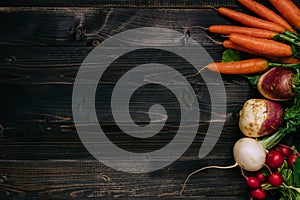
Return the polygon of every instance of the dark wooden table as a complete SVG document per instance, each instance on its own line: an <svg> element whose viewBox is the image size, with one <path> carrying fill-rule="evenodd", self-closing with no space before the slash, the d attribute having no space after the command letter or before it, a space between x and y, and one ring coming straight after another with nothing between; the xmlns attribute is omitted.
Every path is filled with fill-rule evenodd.
<svg viewBox="0 0 300 200"><path fill-rule="evenodd" d="M233 0L191 1L182 0L176 1L133 0L123 1L114 0L110 1L81 1L77 0L63 1L54 0L42 1L34 1L2 0L0 4L0 86L1 90L0 109L0 199L88 199L92 198L101 199L154 199L162 197L169 199L249 199L249 191L240 173L240 169L220 170L208 170L192 177L187 186L184 196L179 196L178 193L187 175L198 168L208 165L233 165L232 150L233 145L242 135L237 126L237 113L246 99L259 96L242 77L234 76L223 76L227 99L227 113L223 131L217 143L209 155L199 160L197 156L209 123L219 123L205 120L200 121L198 134L190 147L177 161L162 169L150 173L134 174L117 171L100 163L86 150L75 129L72 112L72 91L75 78L80 65L92 49L111 36L130 29L152 26L171 29L186 33L204 47L214 60L220 60L223 48L206 37L206 32L193 26L207 27L212 24L230 24L234 22L218 15L216 11L208 6L225 6L240 10L245 10ZM169 128L163 129L161 134L150 142L138 143L123 137L121 131L116 127L111 118L108 118L101 123L108 135L114 135L117 143L132 151L150 151L167 143L170 138L167 134L176 135L176 130ZM102 104L97 107L97 112L104 114L110 111L105 105L110 102L109 93L115 82L115 78L124 72L125 68L120 65L115 72L111 74L101 83L104 88L101 100ZM153 99L157 102L168 104L170 109L177 106L168 97L168 92L164 97L157 88L149 98L141 98L132 103L132 116L138 115L140 105ZM205 99L205 93L201 92L199 76L190 79L199 99ZM136 63L145 58L141 55L123 62L124 66L132 61ZM204 102L202 112L209 117L209 109ZM187 69L186 74L194 73L193 69ZM299 136L294 142L299 146L300 142ZM145 118L134 117L142 123ZM175 109L173 116L179 114ZM172 62L172 57L167 58Z"/></svg>

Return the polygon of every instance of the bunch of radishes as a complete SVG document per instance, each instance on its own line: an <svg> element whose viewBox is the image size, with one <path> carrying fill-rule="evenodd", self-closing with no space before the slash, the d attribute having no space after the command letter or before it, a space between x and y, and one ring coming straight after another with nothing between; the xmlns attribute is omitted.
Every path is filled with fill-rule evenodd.
<svg viewBox="0 0 300 200"><path fill-rule="evenodd" d="M247 180L247 184L251 189L251 196L256 199L262 199L266 198L266 191L277 190L281 192L283 196L288 194L288 199L300 199L300 161L299 154L295 147L291 147L281 144L287 135L298 133L300 126L300 99L295 97L295 101L293 105L289 107L283 107L281 103L266 99L250 99L246 101L240 111L239 126L241 131L246 137L241 138L234 144L233 153L235 164L230 166L210 166L204 167L193 172L188 176L181 191L181 195L189 178L194 174L208 168L228 169L238 166L242 168L242 173ZM282 175L282 172L286 173L286 169L282 170L284 168L288 168L289 165L289 176L287 177ZM254 173L256 176L247 177L244 173ZM265 167L268 173L260 173ZM290 177L296 177L291 182Z"/></svg>
<svg viewBox="0 0 300 200"><path fill-rule="evenodd" d="M194 174L202 170L210 168L226 169L238 166L242 168L242 174L246 179L247 184L251 189L251 198L260 199L265 199L267 195L267 191L280 192L281 196L281 200L300 200L300 162L299 153L293 145L282 145L285 139L300 132L300 35L295 31L284 31L283 38L285 33L292 38L293 55L299 59L290 56L277 59L278 55L272 54L276 51L282 51L286 48L291 48L290 44L291 40L276 42L269 39L254 38L263 31L260 31L242 27L218 25L207 28L211 33L225 34L229 34L230 43L236 45L226 46L226 40L223 44L225 48L230 48L223 52L222 62L216 62L204 67L212 71L216 71L223 74L231 74L242 75L248 78L251 84L255 86L261 95L259 98L247 100L240 111L238 124L241 131L245 136L237 141L233 148L233 153L235 164L230 166L210 166L204 167L190 174L187 178L181 191L182 193L189 178ZM290 0L270 1L277 8L283 6L288 9L279 9L280 13L291 22L290 19L286 13L293 13L298 20L300 16L300 10ZM275 16L271 10L253 0L238 0L244 5L251 10L268 18ZM226 8L219 8L218 11L226 16L241 22L248 22L255 19L254 18ZM292 23L291 24L300 31L300 27ZM246 61L241 52L246 52ZM273 55L267 55L265 51L266 50ZM276 48L274 47L280 43L280 47ZM253 33L255 36L248 36ZM251 174L249 177L245 174ZM274 39L278 39L277 35Z"/></svg>
<svg viewBox="0 0 300 200"><path fill-rule="evenodd" d="M298 152L295 148L280 144L273 149L268 152L266 156L265 168L253 173L249 176L245 175L244 170L242 173L246 180L247 184L251 190L251 196L256 199L265 199L267 195L267 191L272 192L277 189L282 191L290 189L296 190L294 191L298 193L300 189L293 186L289 186L288 183L290 180L294 183L294 177L298 175L293 173L297 166L294 164L299 156ZM285 177L283 173L285 168L290 171L290 177Z"/></svg>
<svg viewBox="0 0 300 200"><path fill-rule="evenodd" d="M286 79L286 73L282 73L274 68L260 76L260 80L266 78L273 83L264 87L270 90L265 89L261 96L267 98L254 99L250 99L245 102L242 109L240 110L239 125L241 131L246 137L239 140L234 146L233 154L236 162L242 169L243 175L246 179L247 184L251 189L251 196L256 199L265 199L267 195L266 191L279 191L284 199L300 199L300 161L299 154L295 147L279 144L290 134L294 134L299 131L300 123L300 111L298 94L292 90L288 90L291 97L287 98L282 89L276 90L278 88L282 88L282 82L278 82L278 79ZM283 171L285 174L288 167L290 176L286 177L282 175ZM247 173L252 172L253 175L248 177L244 174L244 169ZM267 169L264 174L260 172L263 168ZM283 102L288 103L289 106L283 105ZM269 74L277 72L270 77ZM289 100L294 97L294 102ZM293 165L297 159L297 165ZM285 171L281 169L286 168ZM265 82L262 80L261 83ZM270 98L270 93L272 93ZM292 181L290 180L292 176Z"/></svg>

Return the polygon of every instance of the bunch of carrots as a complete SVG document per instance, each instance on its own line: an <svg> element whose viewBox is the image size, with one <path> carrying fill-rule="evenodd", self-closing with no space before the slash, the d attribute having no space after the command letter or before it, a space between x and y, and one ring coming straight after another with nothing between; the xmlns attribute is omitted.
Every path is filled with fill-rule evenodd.
<svg viewBox="0 0 300 200"><path fill-rule="evenodd" d="M244 114L242 113L247 113L247 119L245 119L251 128L248 128L250 135L245 134L242 128L244 126L239 126L246 137L246 139L253 138L262 144L266 141L273 145L265 148L267 157L265 165L269 169L268 162L272 153L277 152L272 148L282 142L288 134L300 133L300 34L300 9L290 0L268 0L277 11L277 13L262 4L254 0L236 0L259 17L256 17L227 8L222 7L217 9L220 14L244 25L237 26L231 25L213 25L207 28L210 33L225 35L227 39L221 43L226 48L235 50L227 50L223 52L222 62L213 62L205 67L212 71L216 71L222 74L231 74L242 75L248 79L252 85L256 87L262 96L270 102L274 103L289 102L282 105L284 116L282 123L277 131L273 132L268 136L253 136L256 122L250 120L263 117L259 112L255 112L252 117L250 114L260 106L252 102L253 108L240 112L240 125ZM280 194L280 200L300 200L300 158L298 153L294 161L297 159L297 163L291 168L287 167L288 159L281 156L280 164L268 171L270 175L267 181L266 180L260 181L258 177L247 177L242 173L251 189L251 199L266 199L268 194L270 198L274 198L273 194L277 192ZM212 168L227 169L232 167L208 166L191 173L188 177L181 192L182 193L188 179L192 175L206 169ZM253 152L256 152L255 148L251 146L251 159L250 164L256 163ZM265 128L266 124L272 128L276 127L275 124L263 122L259 129ZM267 114L267 118L276 121L276 113ZM276 109L269 107L263 112L275 111ZM261 176L262 169L253 174ZM245 170L252 171L248 169L245 169L246 165L238 164ZM244 52L247 56L242 57L240 52ZM271 177L276 173L276 181ZM241 163L236 158L238 156L234 156L236 162ZM244 155L243 160L250 160ZM244 152L240 148L238 152ZM278 155L276 159L278 162Z"/></svg>
<svg viewBox="0 0 300 200"><path fill-rule="evenodd" d="M256 17L227 8L221 7L217 9L220 14L244 25L237 26L231 25L213 25L207 28L209 32L224 35L229 35L229 39L222 42L223 46L226 48L233 49L247 53L256 56L255 58L248 59L240 61L226 62L215 62L205 66L210 70L217 71L223 74L254 74L266 71L270 66L270 61L285 64L300 64L300 9L290 0L268 0L280 14L275 13L274 11L263 5L253 0L238 0L238 2L257 15L259 17Z"/></svg>

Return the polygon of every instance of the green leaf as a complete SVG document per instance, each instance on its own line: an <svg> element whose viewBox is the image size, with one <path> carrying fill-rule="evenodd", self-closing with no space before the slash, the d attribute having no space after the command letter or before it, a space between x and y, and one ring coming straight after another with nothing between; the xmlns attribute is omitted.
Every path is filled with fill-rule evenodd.
<svg viewBox="0 0 300 200"><path fill-rule="evenodd" d="M294 176L294 182L296 187L300 187L300 159L298 156L296 160L293 164Z"/></svg>
<svg viewBox="0 0 300 200"><path fill-rule="evenodd" d="M293 56L299 58L300 58L300 47L295 45L291 45L293 52Z"/></svg>
<svg viewBox="0 0 300 200"><path fill-rule="evenodd" d="M266 175L266 177L270 175L270 172L268 170L262 169L261 172L265 177Z"/></svg>
<svg viewBox="0 0 300 200"><path fill-rule="evenodd" d="M257 74L259 75L241 75L244 77L248 80L250 84L253 88L257 89L257 85L258 81L261 76L261 74Z"/></svg>
<svg viewBox="0 0 300 200"><path fill-rule="evenodd" d="M222 62L227 62L238 61L242 60L240 53L241 52L236 50L230 49L228 49L224 51L222 57Z"/></svg>
<svg viewBox="0 0 300 200"><path fill-rule="evenodd" d="M287 146L292 146L293 144L293 138L290 134L290 136L288 136L285 142Z"/></svg>

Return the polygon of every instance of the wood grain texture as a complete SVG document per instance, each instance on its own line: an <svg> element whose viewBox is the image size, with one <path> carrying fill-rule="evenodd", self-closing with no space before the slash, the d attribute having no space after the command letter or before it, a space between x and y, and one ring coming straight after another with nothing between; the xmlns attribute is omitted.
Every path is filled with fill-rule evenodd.
<svg viewBox="0 0 300 200"><path fill-rule="evenodd" d="M56 198L64 197L85 199L92 198L105 198L109 199L113 198L132 199L157 199L161 197L168 199L183 199L187 198L208 199L218 199L222 197L226 199L236 199L241 198L240 193L246 189L242 184L239 176L233 176L240 171L237 169L225 173L215 170L208 172L201 176L191 179L189 186L186 192L187 197L181 197L177 194L186 175L185 173L178 173L179 167L175 170L171 167L166 168L157 172L140 175L122 173L114 171L100 164L96 161L87 161L83 160L79 161L65 160L55 161L1 161L2 174L8 174L1 178L3 181L0 185L1 191L0 195L4 196L8 194L12 197L21 197L32 196L33 199ZM215 177L231 178L232 185L227 185L217 190L215 186ZM180 170L192 170L194 168L180 162L174 164L183 167L186 166ZM211 162L198 162L199 166L207 164ZM14 170L14 174L9 173ZM229 194L232 196L226 198ZM234 197L231 195L239 195Z"/></svg>
<svg viewBox="0 0 300 200"><path fill-rule="evenodd" d="M19 0L4 0L0 2L0 6L32 6L55 7L64 6L75 7L73 6L80 7L86 7L90 6L104 8L108 7L123 8L176 8L174 9L183 8L192 8L196 9L201 8L206 8L210 6L218 7L220 6L233 7L237 7L241 6L236 1L230 0L203 0L199 1L191 0L179 0L175 1L169 0L164 1L150 0L87 0L83 1L79 0L71 0L67 1L51 0L46 1L38 0L31 0L26 2ZM257 1L266 5L266 1L262 0ZM300 1L293 0L298 6Z"/></svg>
<svg viewBox="0 0 300 200"><path fill-rule="evenodd" d="M83 7L90 6L101 7L101 8L105 7L130 8L134 7L141 8L201 8L209 6L221 6L219 5L228 6L235 6L238 4L234 1L230 0L224 0L220 1L216 0L209 1L209 0L196 1L192 0L186 0L170 1L172 0L162 1L151 0L149 1L143 0L137 1L139 0L125 0L127 1L119 0L92 0L82 1L78 0L66 1L60 1L56 0L46 1L34 0L23 2L19 0L15 0L11 1L2 1L0 5L3 6L47 6L51 7L66 6L78 6Z"/></svg>
<svg viewBox="0 0 300 200"><path fill-rule="evenodd" d="M234 22L218 15L214 9L207 9L207 6L226 6L242 9L235 1L171 1L100 1L22 1L0 1L0 24L2 28L0 34L0 86L1 90L0 107L0 199L110 199L114 198L125 199L199 199L249 199L249 192L238 168L225 171L210 170L194 176L190 181L183 197L177 195L184 180L190 172L206 165L233 165L232 147L236 140L242 136L237 126L237 113L245 100L258 95L243 78L236 76L223 76L228 101L226 119L223 131L218 142L210 154L203 159L198 159L197 155L202 143L209 123L219 123L210 121L209 95L202 80L198 75L189 79L200 103L201 119L197 136L189 149L176 162L158 171L146 174L130 174L116 171L99 162L86 150L75 129L72 113L72 92L75 77L82 62L94 47L109 37L125 30L148 26L167 28L186 33L202 45L214 60L220 60L223 48L206 37L207 33L195 26L208 26L215 23L230 24ZM149 120L148 113L140 114L144 107L155 101L165 104L173 113L170 125L164 128L161 135L154 140L138 143L133 140L126 140L109 115L110 94L117 77L123 74L126 70L124 66L131 62L140 62L151 58L151 54L139 54L114 67L114 72L102 80L101 103L96 103L96 109L100 114L102 125L109 135L113 135L115 143L130 151L151 151L167 143L172 136L176 134L176 122L178 124L178 105L168 92L164 95L160 87L155 91L145 88L141 91L143 95L131 101L132 115L136 122L146 124ZM179 69L187 78L196 71L179 62ZM177 63L172 56L166 56L162 59ZM300 144L299 137L294 142ZM219 41L223 38L213 36ZM149 97L149 93L157 94ZM178 44L182 41L177 39Z"/></svg>
<svg viewBox="0 0 300 200"><path fill-rule="evenodd" d="M22 8L9 7L4 9L0 13L1 18L0 25L3 28L0 34L0 45L16 47L23 46L38 46L42 47L49 46L57 46L55 47L70 46L74 47L87 46L92 47L96 40L100 42L115 34L131 29L143 27L155 27L168 28L183 32L188 32L191 37L199 42L203 45L212 45L211 41L205 37L206 32L196 26L201 26L206 27L217 22L220 23L230 23L219 15L214 9L200 9L196 10L186 9L182 10L176 9L158 9L154 10L150 9L123 9L107 8L103 9L89 8L70 8L66 7L52 8L44 8L20 7ZM200 20L205 18L207 20Z"/></svg>

